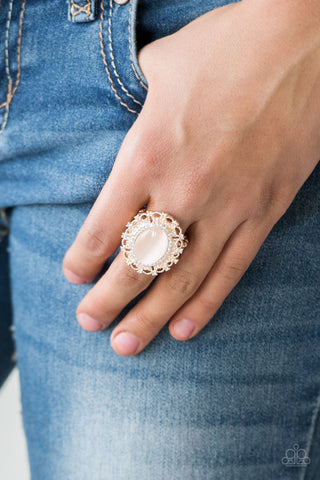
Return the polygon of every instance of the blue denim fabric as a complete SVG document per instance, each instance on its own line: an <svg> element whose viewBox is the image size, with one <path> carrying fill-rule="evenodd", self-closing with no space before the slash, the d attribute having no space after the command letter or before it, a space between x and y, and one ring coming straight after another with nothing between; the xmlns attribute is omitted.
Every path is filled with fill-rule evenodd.
<svg viewBox="0 0 320 480"><path fill-rule="evenodd" d="M69 0L68 7L68 19L73 22L78 23L82 23L96 20L98 16L99 6L99 0L79 0L75 1L73 0Z"/></svg>
<svg viewBox="0 0 320 480"><path fill-rule="evenodd" d="M92 285L75 286L67 282L61 271L62 260L109 174L124 136L139 114L146 96L146 81L137 64L137 52L142 45L175 31L198 16L227 2L212 0L134 0L122 6L108 0L100 4L96 21L70 22L70 3L59 0L27 0L23 19L24 2L20 0L2 0L0 12L0 120L3 129L0 139L0 208L10 207L10 234L0 242L0 381L4 380L12 365L13 346L10 325L14 322L14 337L21 383L23 421L28 444L32 480L315 480L320 478L320 435L319 426L320 386L320 243L320 165L316 168L301 189L289 209L274 227L248 270L209 324L191 341L179 342L172 338L166 326L141 354L131 357L118 356L110 347L109 336L114 327L139 297L104 332L90 333L82 330L75 318L75 308ZM297 443L311 462L308 467L287 466L297 452Z"/></svg>

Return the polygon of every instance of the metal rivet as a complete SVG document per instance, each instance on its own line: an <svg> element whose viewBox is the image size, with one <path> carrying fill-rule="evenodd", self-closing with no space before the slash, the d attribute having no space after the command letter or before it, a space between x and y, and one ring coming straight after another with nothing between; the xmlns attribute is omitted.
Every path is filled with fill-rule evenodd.
<svg viewBox="0 0 320 480"><path fill-rule="evenodd" d="M128 3L129 0L114 0L115 3L119 5L126 5L124 4Z"/></svg>

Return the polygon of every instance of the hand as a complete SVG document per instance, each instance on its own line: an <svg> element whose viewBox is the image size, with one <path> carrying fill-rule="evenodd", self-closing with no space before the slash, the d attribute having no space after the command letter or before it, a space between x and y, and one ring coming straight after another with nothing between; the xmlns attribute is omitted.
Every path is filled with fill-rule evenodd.
<svg viewBox="0 0 320 480"><path fill-rule="evenodd" d="M285 212L320 158L320 29L310 13L296 19L293 13L288 14L286 2L279 2L273 10L263 2L249 0L218 8L198 18L174 34L160 39L144 47L139 54L140 65L148 80L149 88L143 109L124 140L109 178L64 259L63 267L66 277L75 284L92 281L101 270L106 260L118 248L125 226L143 205L148 204L148 209L167 212L176 218L190 240L177 265L168 272L160 274L150 289L113 330L110 343L117 353L124 355L140 353L170 319L169 331L178 341L192 338L206 325L249 266L272 227ZM77 310L78 321L86 330L95 331L108 327L126 305L150 284L154 277L138 273L126 265L121 252L105 273L82 300Z"/></svg>

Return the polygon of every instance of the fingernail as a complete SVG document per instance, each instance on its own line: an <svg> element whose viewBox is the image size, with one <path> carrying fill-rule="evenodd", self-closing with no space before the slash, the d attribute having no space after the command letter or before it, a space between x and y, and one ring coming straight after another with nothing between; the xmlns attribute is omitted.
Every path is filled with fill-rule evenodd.
<svg viewBox="0 0 320 480"><path fill-rule="evenodd" d="M174 333L177 337L183 338L187 338L192 334L195 329L195 325L191 320L184 318L176 322L173 327Z"/></svg>
<svg viewBox="0 0 320 480"><path fill-rule="evenodd" d="M68 281L75 284L84 284L88 282L75 274L70 270L66 268L64 268L63 271Z"/></svg>
<svg viewBox="0 0 320 480"><path fill-rule="evenodd" d="M102 329L103 327L102 323L85 313L80 313L76 316L82 328L89 331L98 331Z"/></svg>
<svg viewBox="0 0 320 480"><path fill-rule="evenodd" d="M134 353L138 348L140 342L139 341L137 337L132 334L128 332L121 332L115 336L112 342L113 344L116 348L117 352L122 355L130 355Z"/></svg>

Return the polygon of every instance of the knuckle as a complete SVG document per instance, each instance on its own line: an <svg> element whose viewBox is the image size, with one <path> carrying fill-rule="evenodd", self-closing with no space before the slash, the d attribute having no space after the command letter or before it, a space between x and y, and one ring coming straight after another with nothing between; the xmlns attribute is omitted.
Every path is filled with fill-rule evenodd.
<svg viewBox="0 0 320 480"><path fill-rule="evenodd" d="M94 226L90 226L84 225L81 234L81 239L85 249L94 257L100 257L105 256L108 249L108 244L106 239L105 234L101 228L100 229Z"/></svg>
<svg viewBox="0 0 320 480"><path fill-rule="evenodd" d="M280 189L279 189L275 195L274 196L274 200L272 205L272 209L276 214L279 219L286 212L289 206L293 200L294 196L292 192L291 188L284 187Z"/></svg>
<svg viewBox="0 0 320 480"><path fill-rule="evenodd" d="M201 201L202 197L199 191L193 186L191 184L186 178L184 183L179 189L179 185L176 185L176 190L175 207L181 217L186 216L186 213L194 213L199 206Z"/></svg>
<svg viewBox="0 0 320 480"><path fill-rule="evenodd" d="M214 296L210 297L204 295L200 295L197 299L197 303L198 303L201 309L207 312L213 313L218 310L219 306L219 304L218 300L213 297Z"/></svg>
<svg viewBox="0 0 320 480"><path fill-rule="evenodd" d="M148 279L146 279L145 275L139 273L129 266L120 267L117 273L118 278L118 282L121 286L122 287L126 289L132 289L133 286L143 286L147 283Z"/></svg>
<svg viewBox="0 0 320 480"><path fill-rule="evenodd" d="M197 287L198 283L197 276L193 273L186 270L182 270L178 269L174 273L168 277L168 289L174 293L185 298L189 298L195 291Z"/></svg>
<svg viewBox="0 0 320 480"><path fill-rule="evenodd" d="M245 262L244 259L237 258L239 259L234 259L231 261L227 263L225 263L219 268L217 273L225 279L225 280L230 281L234 281L240 279L243 274L245 270L245 265L244 267Z"/></svg>
<svg viewBox="0 0 320 480"><path fill-rule="evenodd" d="M273 198L271 189L269 187L258 185L254 185L255 190L252 194L248 196L249 206L249 216L256 219L264 218L269 211L271 206L273 203Z"/></svg>
<svg viewBox="0 0 320 480"><path fill-rule="evenodd" d="M274 206L276 203L276 199L274 193L271 189L265 189L262 193L260 197L259 202L257 202L257 212L259 217L264 217L269 214L269 212L273 210Z"/></svg>
<svg viewBox="0 0 320 480"><path fill-rule="evenodd" d="M144 338L150 337L150 333L154 334L159 331L161 327L157 318L156 318L151 315L146 314L148 313L141 310L137 310L135 313L135 326L140 333Z"/></svg>
<svg viewBox="0 0 320 480"><path fill-rule="evenodd" d="M132 183L137 183L155 181L161 176L163 176L163 168L161 168L161 163L163 166L163 160L166 151L164 147L166 143L164 137L165 136L161 129L154 125L155 121L150 122L148 118L143 118L142 112L135 123L128 132L120 148L121 155L118 156L118 162L122 162L122 167L126 169Z"/></svg>
<svg viewBox="0 0 320 480"><path fill-rule="evenodd" d="M159 177L163 178L164 174L163 165L169 163L173 158L175 153L174 148L174 141L172 136L159 120L152 119L152 123L148 117L141 117L129 138L127 147L128 151L128 157L134 160L131 163L135 173L139 177L147 178L155 182Z"/></svg>
<svg viewBox="0 0 320 480"><path fill-rule="evenodd" d="M131 154L132 161L129 167L131 175L131 181L137 184L146 183L159 181L163 175L163 169L161 169L160 155L155 151L154 147L150 145L150 137L144 142L141 138L141 143L137 147Z"/></svg>
<svg viewBox="0 0 320 480"><path fill-rule="evenodd" d="M279 219L285 212L293 199L292 194L291 188L286 185L282 187L276 184L266 184L268 185L258 186L259 190L256 201L251 203L254 205L253 210L253 217L259 219L264 219L270 217L277 216Z"/></svg>
<svg viewBox="0 0 320 480"><path fill-rule="evenodd" d="M176 196L175 197L175 204L181 213L192 212L192 214L207 206L211 199L212 193L212 178L205 174L201 168L192 168L189 172L185 172L181 178L176 180L175 187Z"/></svg>

